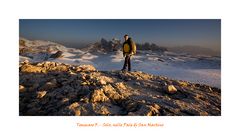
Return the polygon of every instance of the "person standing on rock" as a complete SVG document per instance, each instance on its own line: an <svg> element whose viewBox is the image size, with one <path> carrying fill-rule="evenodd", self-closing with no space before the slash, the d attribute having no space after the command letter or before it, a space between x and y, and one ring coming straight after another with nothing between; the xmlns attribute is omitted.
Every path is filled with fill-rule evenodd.
<svg viewBox="0 0 240 135"><path fill-rule="evenodd" d="M131 71L131 57L136 54L136 45L134 41L127 35L124 35L124 38L125 42L123 44L123 57L125 57L125 61L123 66L122 71L125 71L128 66L128 71Z"/></svg>

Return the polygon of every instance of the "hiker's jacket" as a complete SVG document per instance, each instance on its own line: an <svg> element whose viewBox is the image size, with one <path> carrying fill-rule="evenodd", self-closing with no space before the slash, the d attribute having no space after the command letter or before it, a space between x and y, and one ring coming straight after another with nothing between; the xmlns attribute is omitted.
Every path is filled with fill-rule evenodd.
<svg viewBox="0 0 240 135"><path fill-rule="evenodd" d="M123 53L124 55L133 54L133 49L132 48L133 42L131 38L127 38L129 39L123 43Z"/></svg>

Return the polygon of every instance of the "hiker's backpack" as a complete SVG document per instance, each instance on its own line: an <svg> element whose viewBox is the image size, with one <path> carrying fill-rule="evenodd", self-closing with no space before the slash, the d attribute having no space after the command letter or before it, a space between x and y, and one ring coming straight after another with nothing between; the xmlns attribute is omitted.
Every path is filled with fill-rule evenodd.
<svg viewBox="0 0 240 135"><path fill-rule="evenodd" d="M130 53L130 47L128 43L124 43L123 48L123 52L126 53Z"/></svg>
<svg viewBox="0 0 240 135"><path fill-rule="evenodd" d="M136 44L133 40L132 42L132 50L133 54L136 54Z"/></svg>
<svg viewBox="0 0 240 135"><path fill-rule="evenodd" d="M123 52L126 53L130 53L131 48L132 49L132 54L136 54L136 46L135 42L130 39L129 38L130 41L124 43L123 48ZM131 47L130 46L131 43Z"/></svg>

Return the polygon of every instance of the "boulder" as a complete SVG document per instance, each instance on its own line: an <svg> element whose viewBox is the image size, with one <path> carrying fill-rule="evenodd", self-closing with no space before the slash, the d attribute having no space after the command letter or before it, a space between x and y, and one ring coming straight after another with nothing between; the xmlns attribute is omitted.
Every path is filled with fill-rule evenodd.
<svg viewBox="0 0 240 135"><path fill-rule="evenodd" d="M25 92L26 90L24 86L23 85L19 85L19 92Z"/></svg>
<svg viewBox="0 0 240 135"><path fill-rule="evenodd" d="M91 102L105 102L109 101L109 99L104 93L102 89L96 89L98 90L94 90L91 96Z"/></svg>
<svg viewBox="0 0 240 135"><path fill-rule="evenodd" d="M94 66L90 65L81 65L77 67L74 69L76 72L91 71L96 71L96 68Z"/></svg>
<svg viewBox="0 0 240 135"><path fill-rule="evenodd" d="M79 106L80 106L78 102L75 102L70 105L68 107L69 110L73 112L72 113L76 116L80 116L81 114L81 112Z"/></svg>
<svg viewBox="0 0 240 135"><path fill-rule="evenodd" d="M36 73L41 73L42 72L42 68L40 67L35 66L27 64L23 64L20 69L21 72L25 72Z"/></svg>
<svg viewBox="0 0 240 135"><path fill-rule="evenodd" d="M104 92L104 93L113 103L117 103L123 99L123 95L121 95L109 84L107 85L106 85L102 88Z"/></svg>
<svg viewBox="0 0 240 135"><path fill-rule="evenodd" d="M37 98L42 98L46 95L47 91L38 91L37 94Z"/></svg>
<svg viewBox="0 0 240 135"><path fill-rule="evenodd" d="M100 104L95 104L97 103L93 104L93 109L96 114L103 115L107 115L111 114L107 106Z"/></svg>
<svg viewBox="0 0 240 135"><path fill-rule="evenodd" d="M165 92L169 94L173 94L177 92L177 90L174 85L169 85L165 86Z"/></svg>
<svg viewBox="0 0 240 135"><path fill-rule="evenodd" d="M117 88L124 90L127 89L123 82L120 82L115 84Z"/></svg>
<svg viewBox="0 0 240 135"><path fill-rule="evenodd" d="M78 102L76 102L72 103L72 104L67 107L72 110L80 106Z"/></svg>
<svg viewBox="0 0 240 135"><path fill-rule="evenodd" d="M106 81L105 81L102 79L100 79L99 82L100 85L106 85L107 84Z"/></svg>

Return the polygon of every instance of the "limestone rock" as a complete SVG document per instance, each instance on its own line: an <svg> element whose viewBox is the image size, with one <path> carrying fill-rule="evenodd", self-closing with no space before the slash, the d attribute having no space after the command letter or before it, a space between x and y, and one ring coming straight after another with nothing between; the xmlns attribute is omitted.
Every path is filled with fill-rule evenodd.
<svg viewBox="0 0 240 135"><path fill-rule="evenodd" d="M19 85L19 92L25 92L26 90L24 86L23 85Z"/></svg>
<svg viewBox="0 0 240 135"><path fill-rule="evenodd" d="M104 93L102 89L96 89L98 90L94 90L93 94L91 96L91 102L104 102L109 101L109 99Z"/></svg>
<svg viewBox="0 0 240 135"><path fill-rule="evenodd" d="M42 72L42 68L41 67L37 67L32 65L24 64L23 66L22 64L20 71L23 72L28 72L41 73Z"/></svg>
<svg viewBox="0 0 240 135"><path fill-rule="evenodd" d="M37 98L42 98L46 95L47 91L38 91L37 94Z"/></svg>
<svg viewBox="0 0 240 135"><path fill-rule="evenodd" d="M78 107L79 107L79 103L77 102L75 102L71 104L68 108L72 110Z"/></svg>
<svg viewBox="0 0 240 135"><path fill-rule="evenodd" d="M217 116L221 115L221 89L212 87L202 84L196 84L179 80L172 80L166 77L153 75L138 71L128 72L124 73L117 71L97 71L92 65L72 65L61 63L47 61L38 63L23 62L19 63L19 114L24 116L28 115L35 116L45 116L47 115L54 116L58 115L63 116L67 115L84 116L96 116L100 115L111 116L121 116L125 115L140 116L176 116L174 115L183 116L195 115L200 116Z"/></svg>
<svg viewBox="0 0 240 135"><path fill-rule="evenodd" d="M165 87L165 91L170 94L173 94L177 92L177 89L173 86L175 85L169 85Z"/></svg>
<svg viewBox="0 0 240 135"><path fill-rule="evenodd" d="M103 92L104 90L105 95L115 103L116 103L122 99L123 99L123 95L120 95L110 84L108 85L107 85L103 87Z"/></svg>

